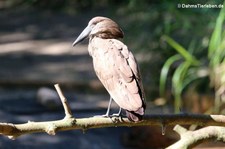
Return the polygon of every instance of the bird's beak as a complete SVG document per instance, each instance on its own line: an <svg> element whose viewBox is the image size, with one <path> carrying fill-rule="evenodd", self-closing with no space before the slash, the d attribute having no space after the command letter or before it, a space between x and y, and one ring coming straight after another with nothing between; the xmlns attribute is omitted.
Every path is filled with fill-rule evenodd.
<svg viewBox="0 0 225 149"><path fill-rule="evenodd" d="M81 42L82 41L89 36L90 33L92 28L89 26L87 26L77 38L73 43L72 46L74 46Z"/></svg>

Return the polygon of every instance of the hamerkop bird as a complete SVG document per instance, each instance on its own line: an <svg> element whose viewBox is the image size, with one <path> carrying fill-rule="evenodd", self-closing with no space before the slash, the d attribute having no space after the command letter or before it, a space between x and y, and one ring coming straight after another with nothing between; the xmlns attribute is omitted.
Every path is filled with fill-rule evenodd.
<svg viewBox="0 0 225 149"><path fill-rule="evenodd" d="M140 121L144 114L145 108L144 93L139 70L136 60L131 52L125 44L118 40L119 38L123 38L123 32L116 22L110 19L105 17L95 17L90 20L87 26L78 37L73 44L74 46L85 39L85 38L89 37L89 41L88 50L93 59L93 64L96 74L110 95L110 100L108 108L106 114L103 116L109 117L110 106L112 99L120 106L120 112L117 114L119 115L121 111L121 108L125 110L128 118L132 121Z"/></svg>

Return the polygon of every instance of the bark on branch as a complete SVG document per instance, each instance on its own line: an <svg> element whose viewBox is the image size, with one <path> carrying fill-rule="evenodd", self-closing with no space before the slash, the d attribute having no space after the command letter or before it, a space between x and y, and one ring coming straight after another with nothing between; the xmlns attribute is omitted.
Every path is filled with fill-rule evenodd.
<svg viewBox="0 0 225 149"><path fill-rule="evenodd" d="M77 129L81 129L85 130L95 128L111 127L124 126L140 126L155 125L164 126L180 124L181 125L190 125L194 124L202 126L225 126L225 116L219 115L197 115L177 114L175 115L151 115L145 116L143 121L137 122L138 123L131 122L126 118L115 117L109 118L94 117L86 118L81 118L77 119L73 118L69 118L65 117L64 119L54 121L38 122L34 122L28 121L27 123L21 124L4 123L0 123L0 134L7 136L11 138L15 138L21 135L38 132L46 132L51 135L53 135L58 131L63 131Z"/></svg>
<svg viewBox="0 0 225 149"><path fill-rule="evenodd" d="M225 142L225 127L215 126L210 126L202 128L198 130L192 131L190 131L183 127L179 125L177 125L174 127L174 131L176 131L180 136L180 140L175 143L167 148L165 149L188 149L193 147L201 143L209 140L214 139L218 141L222 141Z"/></svg>
<svg viewBox="0 0 225 149"><path fill-rule="evenodd" d="M165 127L169 125L178 125L176 124L185 125L193 125L193 124L201 126L225 126L225 116L221 115L197 115L189 114L155 115L148 115L144 117L142 121L134 123L135 122L131 122L126 118L117 117L105 118L98 117L82 118L77 119L73 117L69 106L66 99L58 85L55 85L57 91L59 95L63 105L65 112L65 117L60 120L40 122L34 122L28 121L27 123L21 124L4 123L0 123L0 134L9 137L10 139L14 139L22 135L33 133L41 132L45 132L51 135L55 135L57 131L62 131L78 129L87 130L87 129L98 128L109 127L126 126L130 127L133 126L137 126L158 125L162 127ZM181 138L185 138L185 133L189 133L189 131L182 129L174 130L181 134ZM214 127L217 128L221 128L225 129L225 128L221 127Z"/></svg>

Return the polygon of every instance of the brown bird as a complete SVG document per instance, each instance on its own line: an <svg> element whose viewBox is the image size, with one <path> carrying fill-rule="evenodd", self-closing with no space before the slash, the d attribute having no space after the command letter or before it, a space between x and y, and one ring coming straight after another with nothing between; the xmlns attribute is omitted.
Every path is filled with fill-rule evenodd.
<svg viewBox="0 0 225 149"><path fill-rule="evenodd" d="M89 37L89 41L88 50L93 59L93 64L96 74L110 95L110 100L108 108L106 114L103 116L109 117L110 106L112 99L120 106L120 112L116 115L119 115L122 109L126 110L126 114L130 121L140 121L144 114L145 108L144 93L142 83L138 66L136 60L131 52L125 44L118 40L119 38L123 38L123 32L116 22L110 19L105 17L93 17L89 22L87 26L78 37L73 44L74 46L85 39L85 38Z"/></svg>

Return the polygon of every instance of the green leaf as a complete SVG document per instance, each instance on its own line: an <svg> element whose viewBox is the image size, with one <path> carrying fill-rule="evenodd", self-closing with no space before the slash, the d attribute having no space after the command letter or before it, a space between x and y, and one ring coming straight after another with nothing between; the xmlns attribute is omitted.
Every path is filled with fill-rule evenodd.
<svg viewBox="0 0 225 149"><path fill-rule="evenodd" d="M179 112L179 108L180 108L182 104L181 100L181 96L183 87L183 81L187 73L188 68L191 66L190 62L188 61L186 61L184 62L177 67L176 71L175 71L173 76L172 79L173 92L175 97L174 108L175 106L175 112L177 113Z"/></svg>
<svg viewBox="0 0 225 149"><path fill-rule="evenodd" d="M166 61L161 70L160 77L160 87L159 85L160 96L163 97L165 93L166 83L166 81L168 77L168 73L170 68L173 63L177 61L182 59L182 58L181 56L177 54L178 55L175 55L171 57Z"/></svg>
<svg viewBox="0 0 225 149"><path fill-rule="evenodd" d="M183 81L183 86L182 90L183 90L194 81L195 81L202 78L207 77L209 75L208 68L204 67L198 68L200 67L192 67L188 69L187 72L187 73L184 80Z"/></svg>
<svg viewBox="0 0 225 149"><path fill-rule="evenodd" d="M189 53L193 54L195 49L196 49L196 39L193 39L190 43L189 47L188 48Z"/></svg>
<svg viewBox="0 0 225 149"><path fill-rule="evenodd" d="M225 7L223 7L220 12L219 16L217 18L215 28L212 34L209 44L208 55L209 60L210 58L210 65L213 67L219 64L223 58L221 54L221 53L225 50L220 48L222 35L223 23L223 22L225 18ZM224 3L223 5L225 5L225 0Z"/></svg>
<svg viewBox="0 0 225 149"><path fill-rule="evenodd" d="M187 62L188 60L190 64L191 63L194 65L198 65L201 63L192 55L182 46L174 40L171 38L165 35L162 37L171 47L172 47L180 54L181 54Z"/></svg>

